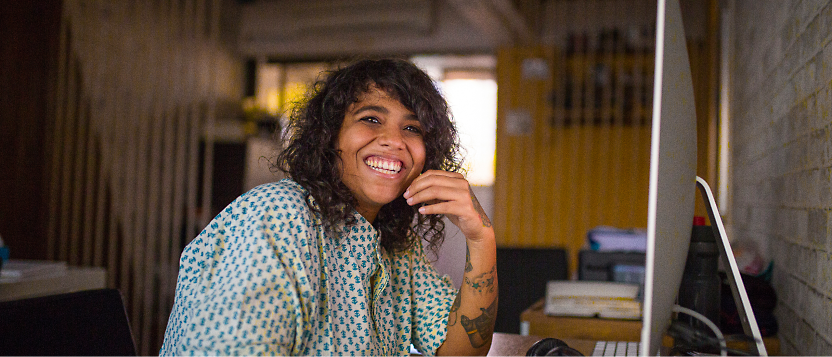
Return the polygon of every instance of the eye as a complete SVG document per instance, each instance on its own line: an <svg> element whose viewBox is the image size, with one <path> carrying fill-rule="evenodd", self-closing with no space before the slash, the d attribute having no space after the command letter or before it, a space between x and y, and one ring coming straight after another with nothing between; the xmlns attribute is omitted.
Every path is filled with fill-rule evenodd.
<svg viewBox="0 0 832 357"><path fill-rule="evenodd" d="M377 117L371 116L367 116L359 119L361 121L376 124L380 123L379 119Z"/></svg>
<svg viewBox="0 0 832 357"><path fill-rule="evenodd" d="M405 127L405 130L421 135L422 134L422 130L421 128L417 126L410 125Z"/></svg>

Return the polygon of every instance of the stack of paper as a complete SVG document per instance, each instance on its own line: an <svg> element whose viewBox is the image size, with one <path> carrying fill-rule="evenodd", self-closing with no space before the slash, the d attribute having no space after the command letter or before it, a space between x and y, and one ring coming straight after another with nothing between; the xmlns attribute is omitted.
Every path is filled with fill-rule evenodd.
<svg viewBox="0 0 832 357"><path fill-rule="evenodd" d="M590 230L587 234L587 239L591 249L598 251L637 251L642 252L646 251L647 241L647 235L646 230L636 229L622 229L605 226L600 226Z"/></svg>
<svg viewBox="0 0 832 357"><path fill-rule="evenodd" d="M586 317L597 316L603 318L630 319L641 319L641 304L638 300L639 285L626 283L587 281L549 281L547 285L546 300L544 312L549 315L566 316L581 316Z"/></svg>

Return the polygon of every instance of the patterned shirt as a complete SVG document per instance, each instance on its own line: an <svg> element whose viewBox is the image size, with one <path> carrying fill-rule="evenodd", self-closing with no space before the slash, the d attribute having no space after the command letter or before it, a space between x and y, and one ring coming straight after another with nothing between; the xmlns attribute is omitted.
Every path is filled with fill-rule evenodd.
<svg viewBox="0 0 832 357"><path fill-rule="evenodd" d="M354 213L358 223L335 232L323 228L321 217L309 208L317 206L312 196L296 182L286 179L279 182L261 185L242 195L222 211L184 250L181 256L175 299L160 355L407 355L411 344L424 354L432 356L444 341L449 310L457 293L447 276L440 277L426 258L421 243L403 253L391 254L378 245L378 233L359 213Z"/></svg>

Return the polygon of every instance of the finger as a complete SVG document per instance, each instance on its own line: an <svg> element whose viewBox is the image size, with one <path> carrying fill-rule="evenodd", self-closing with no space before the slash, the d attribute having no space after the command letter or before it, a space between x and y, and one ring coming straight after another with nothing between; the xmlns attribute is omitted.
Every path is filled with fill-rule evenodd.
<svg viewBox="0 0 832 357"><path fill-rule="evenodd" d="M464 175L460 173L455 172L451 172L439 170L428 170L416 178L413 182L420 181L436 179L465 179Z"/></svg>
<svg viewBox="0 0 832 357"><path fill-rule="evenodd" d="M419 208L419 212L424 215L433 214L438 214L450 216L455 216L460 217L465 216L468 211L462 208L462 206L454 202L448 201L441 201L437 203L428 204L424 205Z"/></svg>
<svg viewBox="0 0 832 357"><path fill-rule="evenodd" d="M427 203L431 201L448 201L463 202L468 199L467 192L455 187L435 185L431 185L419 190L411 193L410 197L406 198L408 204L413 205L423 203Z"/></svg>
<svg viewBox="0 0 832 357"><path fill-rule="evenodd" d="M458 172L453 172L441 170L428 170L423 173L420 175L427 176L438 176L457 177L463 177L465 176Z"/></svg>
<svg viewBox="0 0 832 357"><path fill-rule="evenodd" d="M436 184L442 184L442 182L455 182L465 180L464 176L458 173L456 173L441 171L432 170L422 174L415 179L414 180L409 187L413 193L414 189L420 189L426 186ZM448 183L443 184L447 185Z"/></svg>
<svg viewBox="0 0 832 357"><path fill-rule="evenodd" d="M446 187L463 190L467 190L468 183L462 174L440 171L429 171L416 178L404 193L404 198L409 198L418 192L433 186Z"/></svg>
<svg viewBox="0 0 832 357"><path fill-rule="evenodd" d="M453 224L460 228L465 235L467 236L472 233L471 229L479 229L486 226L481 217L478 213L459 204L454 204L454 202L440 202L438 203L425 205L419 208L420 214L427 215L443 215L449 218Z"/></svg>

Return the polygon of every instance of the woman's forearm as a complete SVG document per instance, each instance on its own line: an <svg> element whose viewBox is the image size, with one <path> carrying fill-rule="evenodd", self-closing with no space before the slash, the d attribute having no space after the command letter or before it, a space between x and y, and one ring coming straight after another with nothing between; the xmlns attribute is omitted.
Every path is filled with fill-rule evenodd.
<svg viewBox="0 0 832 357"><path fill-rule="evenodd" d="M418 211L422 214L443 214L458 227L465 237L467 246L466 265L461 286L448 318L446 339L436 354L453 355L485 355L490 348L498 304L498 300L495 235L492 225L464 175L459 173L436 170L428 170L413 181L403 195L410 205L422 204Z"/></svg>
<svg viewBox="0 0 832 357"><path fill-rule="evenodd" d="M498 307L498 284L496 264L496 245L494 239L493 231L489 230L488 236L474 241L467 239L467 246L465 270L462 283L449 315L446 340L436 353L442 355L486 355L490 347Z"/></svg>

